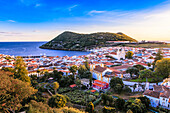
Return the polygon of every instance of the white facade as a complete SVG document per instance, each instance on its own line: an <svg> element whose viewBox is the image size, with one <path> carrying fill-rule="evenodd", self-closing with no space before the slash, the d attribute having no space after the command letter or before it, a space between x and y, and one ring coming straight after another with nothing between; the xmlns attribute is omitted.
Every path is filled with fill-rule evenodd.
<svg viewBox="0 0 170 113"><path fill-rule="evenodd" d="M160 105L165 107L169 107L170 109L170 106L168 106L169 104L169 98L161 97L160 98Z"/></svg>
<svg viewBox="0 0 170 113"><path fill-rule="evenodd" d="M143 95L150 99L150 104L152 107L156 107L159 106L159 100L160 102L159 98L152 97L147 95Z"/></svg>

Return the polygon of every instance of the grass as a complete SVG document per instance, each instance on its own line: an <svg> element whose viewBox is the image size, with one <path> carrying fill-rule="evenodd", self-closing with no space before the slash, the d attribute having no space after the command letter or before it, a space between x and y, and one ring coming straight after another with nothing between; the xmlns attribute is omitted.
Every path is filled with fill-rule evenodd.
<svg viewBox="0 0 170 113"><path fill-rule="evenodd" d="M170 44L126 44L126 46L133 47L137 47L150 48L170 48Z"/></svg>
<svg viewBox="0 0 170 113"><path fill-rule="evenodd" d="M146 82L146 78L142 79L139 78L130 80L132 82ZM153 78L147 78L148 83L149 82L153 82Z"/></svg>

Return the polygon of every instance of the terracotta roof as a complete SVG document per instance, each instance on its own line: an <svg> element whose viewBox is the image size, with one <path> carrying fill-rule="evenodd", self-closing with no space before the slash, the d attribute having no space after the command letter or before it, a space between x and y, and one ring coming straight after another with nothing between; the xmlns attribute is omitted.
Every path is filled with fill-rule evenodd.
<svg viewBox="0 0 170 113"><path fill-rule="evenodd" d="M72 84L74 85L70 85L71 88L76 87L76 84Z"/></svg>
<svg viewBox="0 0 170 113"><path fill-rule="evenodd" d="M97 65L94 70L94 71L101 72L105 71L107 68L106 67L102 67L99 65Z"/></svg>
<svg viewBox="0 0 170 113"><path fill-rule="evenodd" d="M96 90L91 90L91 92L96 92Z"/></svg>
<svg viewBox="0 0 170 113"><path fill-rule="evenodd" d="M160 92L153 91L149 90L147 90L142 94L149 96L157 98L159 98L160 94Z"/></svg>
<svg viewBox="0 0 170 113"><path fill-rule="evenodd" d="M105 86L97 83L93 83L93 85L101 87L103 87Z"/></svg>
<svg viewBox="0 0 170 113"><path fill-rule="evenodd" d="M161 97L169 98L170 96L170 92L166 91L166 92L160 94L160 98Z"/></svg>
<svg viewBox="0 0 170 113"><path fill-rule="evenodd" d="M116 70L117 69L124 69L130 67L132 67L132 65L121 65L123 66L119 66L111 67L111 68Z"/></svg>

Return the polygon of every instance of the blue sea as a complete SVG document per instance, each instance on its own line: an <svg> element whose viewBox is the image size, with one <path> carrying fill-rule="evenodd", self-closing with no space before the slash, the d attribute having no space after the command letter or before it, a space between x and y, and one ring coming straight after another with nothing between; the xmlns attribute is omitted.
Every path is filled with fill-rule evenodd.
<svg viewBox="0 0 170 113"><path fill-rule="evenodd" d="M0 42L0 54L12 55L17 56L38 56L42 55L51 56L64 56L69 55L67 56L72 56L77 55L75 56L85 55L89 54L89 52L73 51L56 50L42 49L38 47L47 42Z"/></svg>

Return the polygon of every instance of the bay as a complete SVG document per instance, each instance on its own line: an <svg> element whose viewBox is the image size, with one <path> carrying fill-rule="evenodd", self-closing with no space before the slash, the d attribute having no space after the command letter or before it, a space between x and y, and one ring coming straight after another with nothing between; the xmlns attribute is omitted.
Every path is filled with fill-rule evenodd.
<svg viewBox="0 0 170 113"><path fill-rule="evenodd" d="M38 47L47 42L0 42L0 54L12 55L17 56L38 56L42 55L51 56L62 56L60 57L64 56L69 55L67 56L72 56L77 55L75 56L86 55L90 53L90 52L74 51L70 51L58 50L42 49Z"/></svg>

